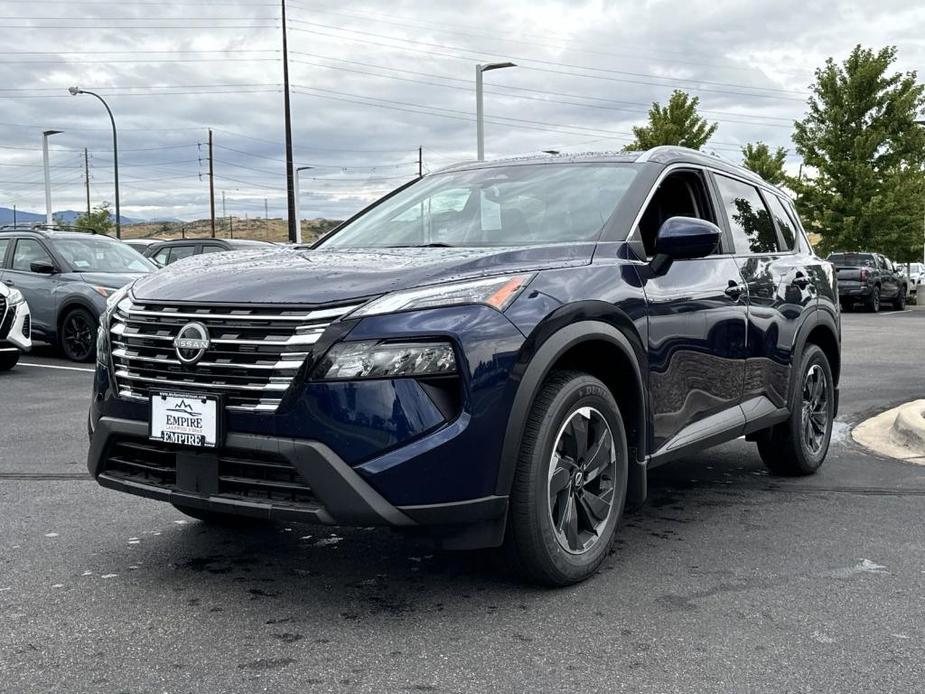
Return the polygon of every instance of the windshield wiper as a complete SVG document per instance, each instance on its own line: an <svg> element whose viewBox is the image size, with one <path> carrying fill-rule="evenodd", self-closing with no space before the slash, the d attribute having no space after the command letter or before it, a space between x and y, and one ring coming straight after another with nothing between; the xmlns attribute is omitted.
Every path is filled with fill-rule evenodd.
<svg viewBox="0 0 925 694"><path fill-rule="evenodd" d="M416 244L407 244L386 246L388 248L447 248L456 247L452 244L443 242L430 242L432 243Z"/></svg>

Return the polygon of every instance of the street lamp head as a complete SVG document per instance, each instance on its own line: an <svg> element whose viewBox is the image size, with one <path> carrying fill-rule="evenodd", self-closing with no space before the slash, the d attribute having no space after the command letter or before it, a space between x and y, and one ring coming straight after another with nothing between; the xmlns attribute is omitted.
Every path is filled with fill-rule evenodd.
<svg viewBox="0 0 925 694"><path fill-rule="evenodd" d="M82 93L82 90L77 86L73 86L68 88L68 92L73 96L75 96Z"/></svg>
<svg viewBox="0 0 925 694"><path fill-rule="evenodd" d="M49 136L62 133L64 131L54 130L46 130L44 131L43 132L43 136Z"/></svg>
<svg viewBox="0 0 925 694"><path fill-rule="evenodd" d="M481 65L479 67L481 72L512 67L516 67L516 64L512 62L498 62L496 63L492 63Z"/></svg>

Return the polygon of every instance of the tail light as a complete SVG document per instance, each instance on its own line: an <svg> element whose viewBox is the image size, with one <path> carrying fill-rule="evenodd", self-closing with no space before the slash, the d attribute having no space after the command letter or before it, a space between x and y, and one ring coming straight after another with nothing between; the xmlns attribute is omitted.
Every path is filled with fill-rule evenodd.
<svg viewBox="0 0 925 694"><path fill-rule="evenodd" d="M866 268L862 268L860 271L860 280L865 282L868 278L869 272Z"/></svg>

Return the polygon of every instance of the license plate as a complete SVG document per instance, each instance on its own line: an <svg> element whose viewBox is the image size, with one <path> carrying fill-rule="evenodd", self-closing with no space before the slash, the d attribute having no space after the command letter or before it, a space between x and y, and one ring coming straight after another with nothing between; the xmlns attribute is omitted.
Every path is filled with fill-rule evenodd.
<svg viewBox="0 0 925 694"><path fill-rule="evenodd" d="M218 446L219 430L219 397L199 394L156 393L151 395L150 439L158 441L192 447L214 448Z"/></svg>

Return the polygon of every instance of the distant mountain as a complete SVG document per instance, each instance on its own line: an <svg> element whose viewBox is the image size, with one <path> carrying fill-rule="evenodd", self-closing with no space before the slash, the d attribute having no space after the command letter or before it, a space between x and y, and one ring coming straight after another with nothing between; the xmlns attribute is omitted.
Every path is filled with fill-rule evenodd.
<svg viewBox="0 0 925 694"><path fill-rule="evenodd" d="M45 222L45 214L26 211L17 209L15 216L16 223L26 223ZM83 212L72 210L64 210L54 212L55 218L66 224L73 224ZM12 224L14 221L13 209L0 206L0 225L5 224ZM120 215L120 220L123 225L141 223L142 220L130 218ZM159 219L155 221L176 221L174 220L163 220Z"/></svg>

